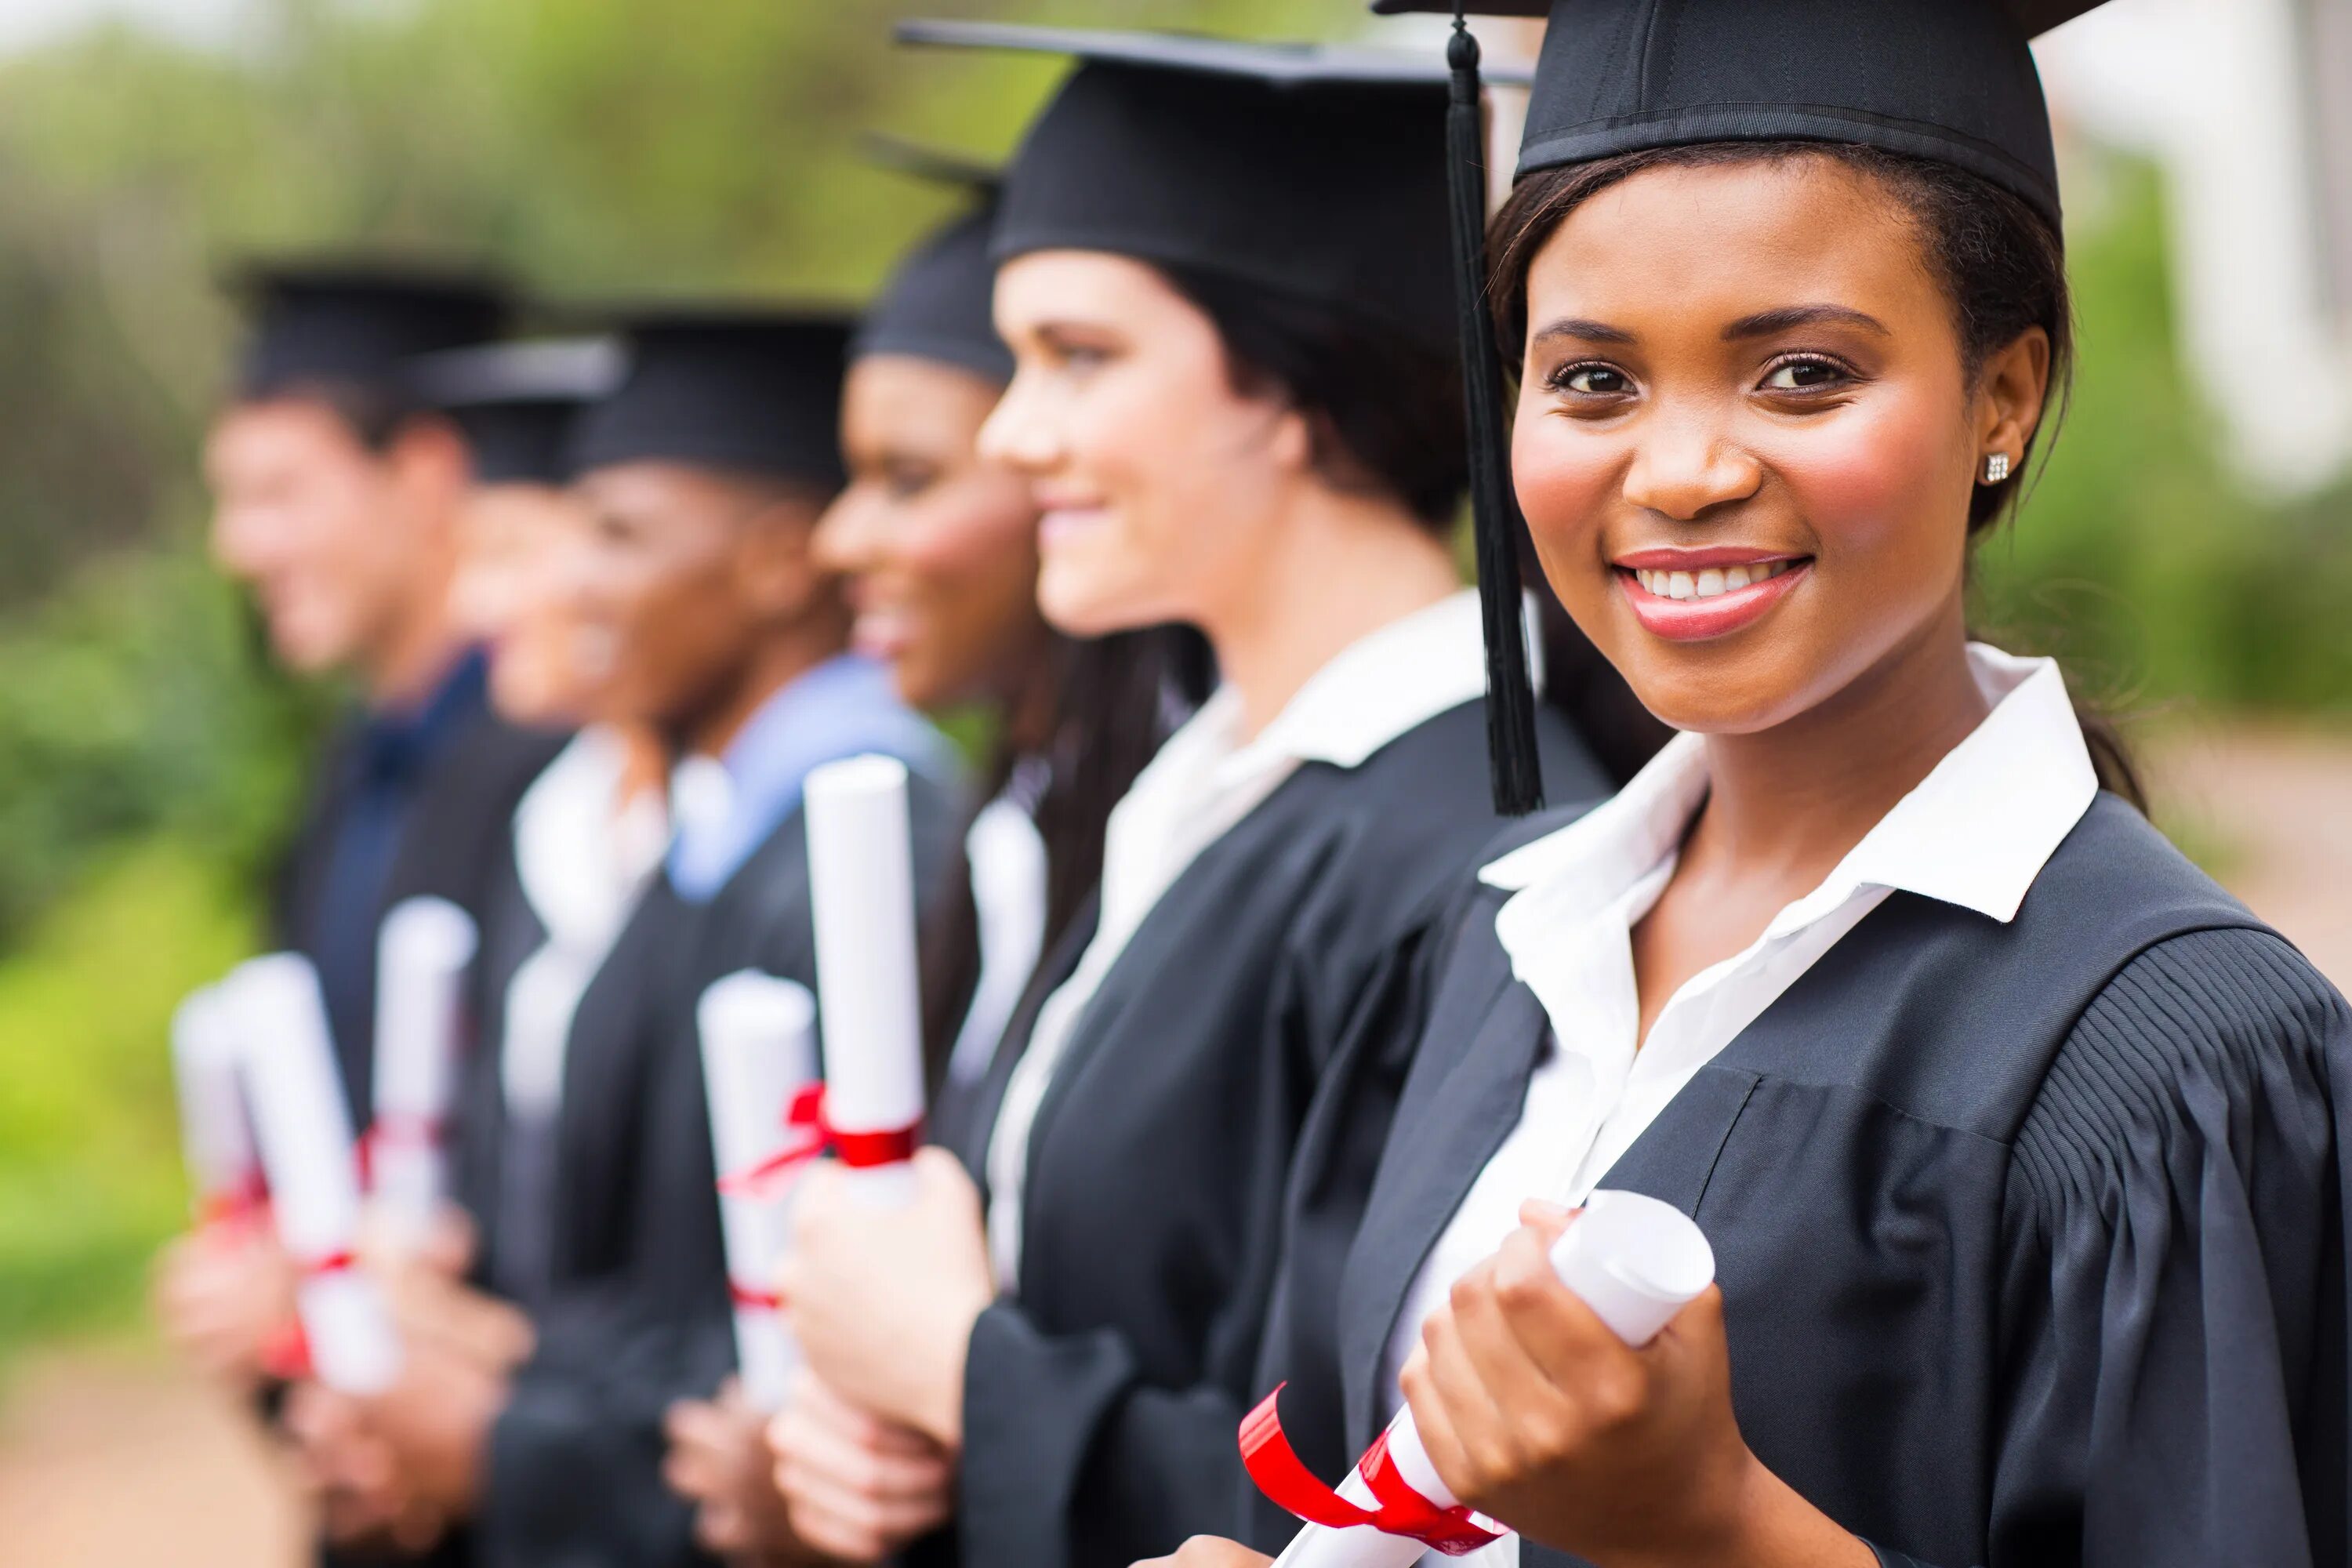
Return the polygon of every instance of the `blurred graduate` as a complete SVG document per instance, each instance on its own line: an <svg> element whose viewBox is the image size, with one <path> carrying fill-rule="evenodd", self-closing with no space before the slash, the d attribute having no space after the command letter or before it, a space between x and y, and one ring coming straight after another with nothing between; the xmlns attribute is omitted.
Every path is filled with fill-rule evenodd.
<svg viewBox="0 0 2352 1568"><path fill-rule="evenodd" d="M814 525L843 481L835 441L846 324L827 315L681 307L625 321L626 375L573 422L563 460L586 520L583 548L564 555L558 624L580 713L603 738L560 759L518 817L507 903L488 922L490 986L502 988L467 1094L459 1194L476 1232L466 1279L441 1282L438 1301L411 1300L405 1323L495 1323L501 1304L528 1324L527 1354L484 1354L496 1337L411 1333L400 1381L383 1396L351 1403L349 1426L392 1456L383 1510L465 1535L471 1560L486 1563L667 1563L696 1558L691 1505L663 1484L663 1416L673 1402L715 1394L734 1363L731 1312L694 1006L712 980L745 968L814 984L801 783L814 767L845 756L880 752L910 764L917 867L930 874L945 862L957 817L952 760L939 734L897 700L885 669L845 650L850 618L836 577L813 558ZM630 796L630 735L652 736L668 767L668 839L641 834Z"/></svg>
<svg viewBox="0 0 2352 1568"><path fill-rule="evenodd" d="M923 1005L933 1084L929 1136L952 1147L1015 1016L1035 1005L1049 956L1090 930L1106 817L1180 714L1189 634L1163 627L1081 640L1055 633L1036 608L1037 510L1024 478L977 453L977 433L1012 376L1011 357L992 327L993 176L919 148L887 147L887 160L964 193L967 206L906 257L858 324L843 395L842 442L850 480L818 528L818 557L846 578L856 649L887 665L900 697L915 708L982 722L990 749L980 763L980 805L923 939ZM811 1507L814 1544L791 1531L771 1473L761 1416L732 1392L722 1400L681 1405L670 1415L672 1482L696 1500L703 1543L722 1554L786 1556L824 1545L845 1556L940 1515L934 1503L914 1521L847 1485ZM835 1429L869 1430L873 1420L810 1378L793 1392L777 1433L814 1489L860 1451ZM897 1461L927 1479L921 1495L937 1500L946 1455L929 1439L904 1433Z"/></svg>
<svg viewBox="0 0 2352 1568"><path fill-rule="evenodd" d="M913 1209L873 1214L819 1170L803 1185L782 1293L815 1377L870 1422L821 1433L792 1409L779 1421L780 1478L803 1535L864 1561L895 1550L943 1512L967 1568L1125 1563L1228 1515L1240 1472L1231 1436L1249 1395L1294 1147L1339 1108L1369 1163L1402 1063L1366 1056L1360 1024L1402 1004L1446 893L1496 824L1487 777L1482 605L1459 582L1449 542L1466 473L1443 185L1443 77L1418 62L1139 36L924 25L922 37L1082 57L1007 170L993 239L995 319L1015 369L978 437L979 457L1018 472L1041 510L1038 600L1047 622L1075 637L1180 621L1205 634L1224 684L1158 753L1109 817L1097 920L1057 965L1053 990L997 1051L962 1142L968 1167L932 1152ZM1599 794L1604 778L1566 721L1531 714L1519 762L1540 765L1563 799ZM918 1436L952 1459L929 1470L904 1461ZM1516 637L1524 608L1513 592L1496 608Z"/></svg>
<svg viewBox="0 0 2352 1568"><path fill-rule="evenodd" d="M2091 7L2082 0L1566 0L1553 6L1512 199L1492 229L1490 289L1521 387L1511 468L1546 575L1577 621L1678 738L1607 805L1532 817L1484 855L1435 981L1403 1102L1337 1285L1300 1279L1327 1259L1313 1248L1284 1260L1287 1296L1326 1305L1276 1326L1260 1374L1299 1454L1333 1479L1407 1402L1438 1477L1466 1507L1421 1522L1461 1550L1486 1535L1472 1509L1512 1530L1461 1561L1542 1565L2335 1564L2348 1561L2346 1138L2352 1133L2352 1015L2325 979L2151 828L2113 738L2074 710L2058 666L1971 640L1965 617L1969 547L2016 507L2072 353L2055 159L2028 38ZM1554 1276L1549 1249L1597 1188L1643 1193L1691 1214L1713 1243L1716 1281L1644 1348L1629 1347ZM1238 1544L1196 1542L1174 1559L1191 1568L1265 1563ZM1297 1522L1261 1503L1246 1533L1276 1551ZM1295 1220L1313 1231L1314 1173L1302 1173Z"/></svg>
<svg viewBox="0 0 2352 1568"><path fill-rule="evenodd" d="M501 720L487 703L484 664L450 602L473 460L464 432L420 395L413 373L419 356L488 339L499 328L507 304L496 286L467 277L363 263L255 266L240 280L253 317L234 395L214 422L205 454L214 498L213 551L224 568L251 589L277 658L293 672L350 679L359 698L320 760L313 795L279 879L272 939L312 960L321 982L341 1079L356 1128L371 1121L377 944L384 912L411 896L437 895L478 916L518 795L552 753L553 740ZM166 1331L212 1370L243 1380L260 1374L266 1347L291 1316L292 1275L262 1231L231 1247L215 1236L167 1255L157 1295Z"/></svg>

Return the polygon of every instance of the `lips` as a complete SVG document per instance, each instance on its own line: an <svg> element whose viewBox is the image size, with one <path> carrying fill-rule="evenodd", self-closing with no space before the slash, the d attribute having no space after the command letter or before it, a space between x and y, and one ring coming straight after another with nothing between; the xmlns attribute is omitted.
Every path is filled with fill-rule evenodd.
<svg viewBox="0 0 2352 1568"><path fill-rule="evenodd" d="M1623 557L1614 564L1617 583L1634 615L1650 632L1675 641L1697 641L1726 636L1754 624L1809 576L1812 563L1809 557L1763 556L1753 551L1717 549L1689 552L1643 552Z"/></svg>

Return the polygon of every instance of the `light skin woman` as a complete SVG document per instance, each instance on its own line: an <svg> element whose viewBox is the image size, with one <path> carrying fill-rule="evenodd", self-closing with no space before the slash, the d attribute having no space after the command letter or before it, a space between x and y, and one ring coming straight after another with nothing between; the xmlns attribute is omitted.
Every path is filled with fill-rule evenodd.
<svg viewBox="0 0 2352 1568"><path fill-rule="evenodd" d="M979 435L981 458L1019 474L1041 511L1036 599L1052 626L1076 637L1173 621L1199 627L1241 704L1244 738L1263 729L1316 672L1360 637L1454 594L1459 582L1442 531L1330 455L1326 431L1278 389L1239 375L1215 321L1159 269L1126 257L1097 251L1040 250L1013 258L998 273L995 321L1018 363L1015 379ZM916 1203L887 1215L848 1202L831 1171L815 1171L799 1200L798 1236L782 1282L796 1332L837 1403L861 1412L870 1464L840 1467L824 1492L797 1469L787 1440L779 1477L804 1536L819 1538L822 1512L854 1508L866 1529L823 1537L839 1555L871 1562L946 1517L952 1470L905 1460L919 1437L951 1462L962 1438L966 1352L975 1321L996 1297L976 1187L953 1158L927 1151Z"/></svg>
<svg viewBox="0 0 2352 1568"><path fill-rule="evenodd" d="M1515 479L1546 576L1578 623L1660 719L1706 736L1710 789L1658 903L1633 931L1642 1035L1685 981L1748 948L1777 912L1812 889L1990 710L1966 659L1965 580L1972 500L1994 454L2021 468L2053 384L2053 342L2038 325L1986 346L1966 342L1951 289L1924 250L1920 226L1897 193L1864 167L1806 154L1651 166L1592 195L1543 238L1526 267L1526 335L1513 456ZM1641 1351L1619 1342L1551 1273L1546 1250L1572 1215L1530 1203L1517 1232L1427 1320L1402 1385L1440 1476L1465 1501L1534 1540L1612 1568L1721 1564L1870 1568L1874 1553L1763 1466L1734 1420L1722 1300L1710 1289ZM1645 593L1638 573L1734 569L1769 582L1718 599L1677 601ZM1200 1539L1169 1560L1190 1568L1229 1568L1269 1560L1232 1542Z"/></svg>

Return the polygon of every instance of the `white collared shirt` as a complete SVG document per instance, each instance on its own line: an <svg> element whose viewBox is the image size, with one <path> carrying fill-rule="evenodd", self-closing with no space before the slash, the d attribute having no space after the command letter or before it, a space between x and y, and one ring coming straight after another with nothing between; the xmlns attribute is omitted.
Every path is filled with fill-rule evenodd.
<svg viewBox="0 0 2352 1568"><path fill-rule="evenodd" d="M621 800L628 751L617 732L593 726L575 736L521 795L513 818L517 876L526 900L548 933L546 942L520 963L507 989L499 1070L509 1114L528 1121L551 1118L559 1100L572 1016L667 847L668 821L657 791Z"/></svg>
<svg viewBox="0 0 2352 1568"><path fill-rule="evenodd" d="M1311 677L1254 740L1243 741L1241 693L1223 687L1166 742L1113 811L1107 825L1099 924L1076 971L1043 1005L1026 1050L1008 1082L988 1147L990 1247L1001 1288L1011 1289L1017 1281L1029 1142L1038 1110L1083 1013L1149 913L1199 854L1241 822L1303 763L1313 762L1351 770L1407 731L1485 693L1486 675L1481 618L1476 591L1465 589L1358 639Z"/></svg>
<svg viewBox="0 0 2352 1568"><path fill-rule="evenodd" d="M1485 867L1480 879L1513 894L1496 915L1496 938L1552 1024L1544 1054L1529 1078L1520 1119L1478 1177L1417 1274L1387 1344L1381 1375L1391 1406L1402 1402L1397 1379L1427 1316L1444 1301L1453 1282L1492 1254L1517 1226L1518 1205L1529 1197L1579 1205L1688 1081L1895 889L1972 910L2003 923L2012 919L2042 868L2093 804L2098 782L2057 665L1971 644L1969 663L1992 711L1844 856L1818 889L1783 908L1749 948L1694 975L1673 994L1637 1048L1638 1005L1631 932L1661 897L1709 784L1701 737L1679 735L1616 797L1577 821ZM1518 1561L1515 1536L1460 1560L1477 1568L1507 1568Z"/></svg>

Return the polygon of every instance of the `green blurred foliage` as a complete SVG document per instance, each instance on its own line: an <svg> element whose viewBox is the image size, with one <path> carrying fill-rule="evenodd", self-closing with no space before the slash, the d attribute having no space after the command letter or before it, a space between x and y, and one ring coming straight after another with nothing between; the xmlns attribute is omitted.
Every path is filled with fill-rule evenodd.
<svg viewBox="0 0 2352 1568"><path fill-rule="evenodd" d="M887 25L906 13L994 16L1274 36L1327 36L1359 23L1357 0L274 0L247 45L207 53L116 28L0 62L0 1338L121 1318L147 1257L183 1210L163 1035L175 999L252 949L258 885L298 799L304 756L332 693L296 690L267 671L238 600L204 565L197 463L205 418L225 376L233 323L215 272L240 253L380 245L492 260L559 301L692 290L854 297L950 198L860 159L858 138L875 129L993 155L1005 150L1060 68L1051 61L892 50ZM2159 192L2147 171L2120 163L2074 247L2085 356L2063 438L2019 524L1988 542L1979 559L1981 623L2014 644L2066 653L2091 690L2140 708L2171 702L2340 710L2351 705L2352 494L2280 509L2252 500L2224 474L2169 343Z"/></svg>
<svg viewBox="0 0 2352 1568"><path fill-rule="evenodd" d="M2078 314L2078 366L2062 423L2018 518L1979 545L1977 624L2011 647L2061 654L2077 690L2124 718L2165 716L2187 707L2352 715L2352 641L2343 606L2352 603L2352 488L2287 504L2264 502L2222 469L2202 396L2227 397L2227 387L2191 388L2173 349L2161 185L2149 166L2118 159L2088 171L2099 188L2092 219L2070 233L2070 268Z"/></svg>

